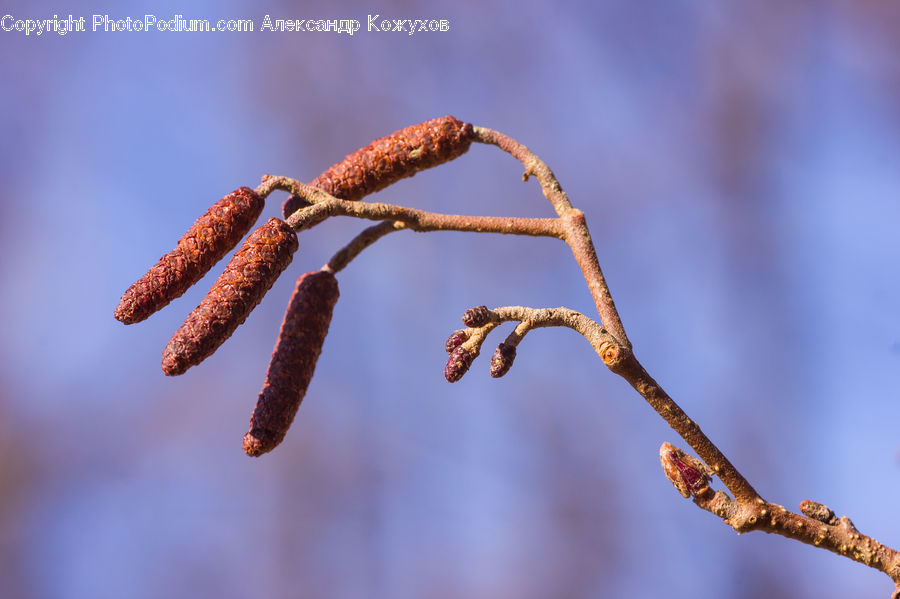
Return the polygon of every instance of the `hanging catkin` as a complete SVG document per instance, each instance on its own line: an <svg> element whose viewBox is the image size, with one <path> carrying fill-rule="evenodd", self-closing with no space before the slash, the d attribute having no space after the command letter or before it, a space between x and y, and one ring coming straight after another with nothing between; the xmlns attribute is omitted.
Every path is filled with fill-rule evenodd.
<svg viewBox="0 0 900 599"><path fill-rule="evenodd" d="M232 258L219 278L202 301L187 318L182 326L173 336L163 354L162 369L168 375L182 374L190 367L199 363L214 352L234 331L243 322L269 289L277 278L289 265L298 246L296 234L285 222L271 217L268 222L254 231L246 240Z"/></svg>
<svg viewBox="0 0 900 599"><path fill-rule="evenodd" d="M257 457L275 448L283 439L293 420L312 378L331 321L333 310L339 296L338 283L333 274L326 271L307 272L299 278L285 315L278 340L267 372L266 379L250 422L250 430L244 436L243 449L250 456Z"/></svg>
<svg viewBox="0 0 900 599"><path fill-rule="evenodd" d="M199 218L179 240L175 249L166 254L124 293L114 313L116 319L126 324L131 324L142 321L181 295L208 272L221 258L237 244L250 229L259 216L264 206L264 200L249 187L241 187L212 205L205 214Z"/></svg>

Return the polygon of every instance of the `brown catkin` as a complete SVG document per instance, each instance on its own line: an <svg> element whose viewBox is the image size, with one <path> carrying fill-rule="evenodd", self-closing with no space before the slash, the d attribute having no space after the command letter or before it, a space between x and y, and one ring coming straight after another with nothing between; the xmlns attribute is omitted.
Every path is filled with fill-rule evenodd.
<svg viewBox="0 0 900 599"><path fill-rule="evenodd" d="M445 349L448 354L452 352L457 347L468 340L468 334L466 330L463 329L454 331L448 338L445 343Z"/></svg>
<svg viewBox="0 0 900 599"><path fill-rule="evenodd" d="M212 205L179 240L175 249L166 254L124 293L114 313L116 319L126 324L131 324L142 321L181 295L208 272L222 257L236 245L257 220L264 206L264 200L253 190L247 187L241 187Z"/></svg>
<svg viewBox="0 0 900 599"><path fill-rule="evenodd" d="M462 122L451 116L445 116L405 128L379 139L348 155L340 162L332 166L311 182L311 186L319 188L340 199L351 201L359 200L404 178L410 177L421 171L444 163L459 157L469 149L473 139L473 128L471 124ZM285 219L305 205L298 196L292 196L282 205Z"/></svg>
<svg viewBox="0 0 900 599"><path fill-rule="evenodd" d="M461 319L463 323L468 327L481 327L488 323L492 319L492 314L486 306L482 305L466 310Z"/></svg>
<svg viewBox="0 0 900 599"><path fill-rule="evenodd" d="M491 376L495 378L499 378L505 375L512 366L516 356L516 346L502 341L498 346L491 360L489 370Z"/></svg>
<svg viewBox="0 0 900 599"><path fill-rule="evenodd" d="M173 336L163 353L162 368L165 374L172 376L184 373L190 367L199 363L214 352L234 331L243 322L269 289L277 278L289 265L298 246L296 234L285 222L271 217L268 222L255 230L245 241L229 262L225 269L204 299L187 318L182 326Z"/></svg>
<svg viewBox="0 0 900 599"><path fill-rule="evenodd" d="M300 277L286 311L277 343L267 372L266 379L250 421L250 429L244 436L243 449L249 456L257 457L274 449L284 438L295 416L312 378L331 321L333 310L339 296L338 283L333 274L325 270L306 273Z"/></svg>
<svg viewBox="0 0 900 599"><path fill-rule="evenodd" d="M445 366L444 373L445 378L448 382L453 383L459 381L468 370L476 356L463 346L461 344L452 351Z"/></svg>

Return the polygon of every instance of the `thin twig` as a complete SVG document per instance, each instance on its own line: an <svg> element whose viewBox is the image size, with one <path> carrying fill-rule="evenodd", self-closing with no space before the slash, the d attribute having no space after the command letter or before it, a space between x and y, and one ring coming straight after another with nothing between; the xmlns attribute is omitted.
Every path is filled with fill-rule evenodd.
<svg viewBox="0 0 900 599"><path fill-rule="evenodd" d="M399 221L385 221L365 229L355 237L351 241L332 256L322 269L335 274L345 268L355 257L382 237L392 232L407 228L405 224Z"/></svg>
<svg viewBox="0 0 900 599"><path fill-rule="evenodd" d="M632 352L609 348L601 357L611 370L625 379L650 405L691 447L706 463L722 481L735 497L744 502L760 501L760 496L752 486L699 427L644 369Z"/></svg>
<svg viewBox="0 0 900 599"><path fill-rule="evenodd" d="M565 240L569 244L587 282L603 325L619 342L622 347L630 349L630 343L602 272L586 221L582 212L573 208L566 194L550 168L525 146L501 133L487 128L474 127L474 138L476 142L494 145L510 154L521 162L525 168L525 179L533 175L538 179L545 197L550 201L559 216L565 231Z"/></svg>
<svg viewBox="0 0 900 599"><path fill-rule="evenodd" d="M559 216L563 216L572 206L566 194L550 168L523 144L501 133L488 128L473 126L474 141L484 144L494 145L513 156L521 162L526 169L522 179L526 181L529 176L534 176L539 180L544 195L551 203Z"/></svg>
<svg viewBox="0 0 900 599"><path fill-rule="evenodd" d="M286 177L277 177L272 186L277 189L282 189L304 198L310 205L298 210L287 219L288 225L298 232L312 227L333 216L348 216L372 220L401 221L409 229L420 232L437 231L456 231L553 237L564 240L565 234L559 220L554 218L493 217L439 214L390 204L340 200L323 191Z"/></svg>
<svg viewBox="0 0 900 599"><path fill-rule="evenodd" d="M503 322L516 321L521 323L506 341L517 345L525 335L533 329L549 327L564 327L572 329L584 337L592 346L598 355L602 356L610 346L618 345L617 340L604 329L600 324L581 313L564 307L538 309L520 306L508 306L495 308L490 311L498 324Z"/></svg>

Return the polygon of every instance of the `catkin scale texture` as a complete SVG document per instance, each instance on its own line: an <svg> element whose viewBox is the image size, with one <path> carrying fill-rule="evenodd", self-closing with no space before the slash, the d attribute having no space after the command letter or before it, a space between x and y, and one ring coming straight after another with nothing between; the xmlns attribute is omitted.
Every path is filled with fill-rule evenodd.
<svg viewBox="0 0 900 599"><path fill-rule="evenodd" d="M517 351L515 345L503 342L499 344L491 360L489 370L491 376L495 378L499 378L505 375L511 368L515 359Z"/></svg>
<svg viewBox="0 0 900 599"><path fill-rule="evenodd" d="M491 312L486 306L482 305L466 310L463 315L461 321L468 327L479 327L483 326L489 322L491 318Z"/></svg>
<svg viewBox="0 0 900 599"><path fill-rule="evenodd" d="M179 240L175 249L166 254L124 293L114 313L115 318L125 324L131 324L142 321L181 295L208 272L219 260L239 242L257 220L264 206L264 200L250 188L241 187L212 205L205 214L199 218Z"/></svg>
<svg viewBox="0 0 900 599"><path fill-rule="evenodd" d="M444 116L396 131L348 155L340 162L332 166L311 182L311 186L319 188L340 199L355 201L380 190L404 178L410 177L423 170L445 163L458 157L468 151L473 139L473 128L471 124L462 122L451 116ZM292 196L282 205L285 218L304 205L298 196Z"/></svg>
<svg viewBox="0 0 900 599"><path fill-rule="evenodd" d="M475 355L463 346L461 344L451 352L444 370L444 375L446 380L451 383L459 381L468 370L473 362Z"/></svg>
<svg viewBox="0 0 900 599"><path fill-rule="evenodd" d="M221 275L203 300L187 318L182 326L173 336L163 354L162 369L169 376L181 374L210 355L243 323L277 278L289 265L298 246L296 234L286 223L276 218L270 218L268 222L255 230L246 240L232 258Z"/></svg>
<svg viewBox="0 0 900 599"><path fill-rule="evenodd" d="M294 418L313 376L317 361L330 325L333 309L339 297L338 283L333 274L326 271L307 272L299 278L285 315L278 340L266 376L266 380L251 418L250 429L244 436L243 449L250 456L257 457L272 450L282 441Z"/></svg>

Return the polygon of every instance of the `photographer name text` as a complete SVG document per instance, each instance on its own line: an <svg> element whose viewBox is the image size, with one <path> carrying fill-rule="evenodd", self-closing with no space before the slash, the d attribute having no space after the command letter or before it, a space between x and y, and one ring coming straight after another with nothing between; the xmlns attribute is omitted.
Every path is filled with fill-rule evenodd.
<svg viewBox="0 0 900 599"><path fill-rule="evenodd" d="M6 13L0 19L0 32L23 34L27 36L40 36L46 34L67 35L71 33L99 32L103 33L126 32L188 32L192 33L223 32L243 33L256 31L265 32L325 32L352 35L361 30L380 33L403 33L411 36L418 33L445 32L450 30L450 22L446 19L397 19L384 17L379 14L367 15L365 30L360 20L352 19L295 19L273 18L267 14L258 22L251 19L189 19L178 13L166 19L150 14L137 17L116 18L106 14L94 14L89 17L69 15L62 17L55 14L50 18L40 19L20 18Z"/></svg>

